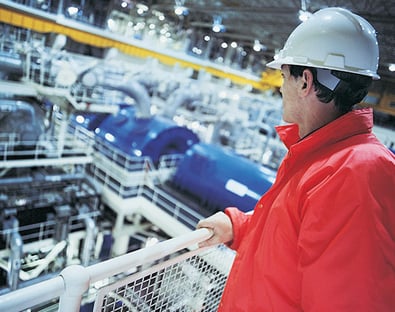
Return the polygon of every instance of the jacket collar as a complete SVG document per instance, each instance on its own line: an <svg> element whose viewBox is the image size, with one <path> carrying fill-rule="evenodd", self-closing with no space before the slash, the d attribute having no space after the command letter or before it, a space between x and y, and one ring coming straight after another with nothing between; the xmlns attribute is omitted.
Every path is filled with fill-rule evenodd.
<svg viewBox="0 0 395 312"><path fill-rule="evenodd" d="M362 109L357 109L345 114L333 121L313 132L301 140L298 133L298 127L296 124L292 124L277 126L276 130L280 138L289 150L296 148L299 146L304 148L309 147L314 147L315 151L324 145L331 144L357 134L368 133L372 132L373 122L373 110L370 108L366 108Z"/></svg>

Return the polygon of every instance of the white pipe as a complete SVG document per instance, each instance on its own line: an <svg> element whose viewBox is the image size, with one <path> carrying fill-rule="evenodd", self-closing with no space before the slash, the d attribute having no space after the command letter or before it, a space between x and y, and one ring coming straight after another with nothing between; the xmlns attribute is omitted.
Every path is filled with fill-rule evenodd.
<svg viewBox="0 0 395 312"><path fill-rule="evenodd" d="M36 268L32 270L27 273L30 280L37 277L48 267L50 263L52 263L65 248L67 244L64 240L56 244L53 248L46 256L43 260Z"/></svg>
<svg viewBox="0 0 395 312"><path fill-rule="evenodd" d="M197 89L192 86L189 87L184 87L180 88L173 92L173 94L167 99L166 104L165 110L164 110L163 114L168 117L173 118L178 108L182 106L183 104L187 103L191 103L194 101L201 101L202 99L201 89Z"/></svg>
<svg viewBox="0 0 395 312"><path fill-rule="evenodd" d="M57 277L23 288L14 291L1 296L0 297L0 311L8 311L6 312L21 311L27 309L36 305L53 299L60 296L64 291L65 287L63 278L61 276L57 276Z"/></svg>
<svg viewBox="0 0 395 312"><path fill-rule="evenodd" d="M87 269L79 265L72 265L65 268L60 274L64 280L65 286L65 290L61 296L60 296L58 312L79 312L80 310L82 296L85 291L89 289L90 279L89 273Z"/></svg>
<svg viewBox="0 0 395 312"><path fill-rule="evenodd" d="M96 225L93 219L89 217L85 217L84 220L86 228L86 234L83 245L83 249L82 253L81 260L83 266L87 266L89 263L93 249L95 236Z"/></svg>
<svg viewBox="0 0 395 312"><path fill-rule="evenodd" d="M159 243L150 247L140 249L130 253L87 267L90 273L92 283L99 281L103 279L129 270L134 267L160 259L170 254L197 243L205 240L212 236L212 232L208 229L202 228L178 237L173 238Z"/></svg>
<svg viewBox="0 0 395 312"><path fill-rule="evenodd" d="M80 156L78 157L63 157L59 158L39 159L15 160L0 160L0 168L20 168L24 167L43 166L57 166L73 164L73 165L80 164L88 164L93 162L92 156Z"/></svg>
<svg viewBox="0 0 395 312"><path fill-rule="evenodd" d="M137 109L136 114L136 118L150 118L151 116L150 107L151 109L151 100L147 90L140 82L132 78L124 81L119 81L111 77L108 77L108 73L105 68L95 68L85 73L82 77L82 82L85 86L90 87L97 86L101 86L122 92L135 100Z"/></svg>
<svg viewBox="0 0 395 312"><path fill-rule="evenodd" d="M202 228L189 233L188 234L164 241L155 245L126 254L85 268L78 265L70 266L63 270L61 274L65 280L66 291L62 295L60 299L59 308L58 312L79 312L82 295L88 288L90 283L93 283L128 270L131 268L145 264L162 258L170 254L209 238L213 235L212 231L206 228Z"/></svg>
<svg viewBox="0 0 395 312"><path fill-rule="evenodd" d="M11 254L9 260L8 285L11 290L16 290L18 286L19 280L19 275L21 267L21 263L23 243L22 238L16 227L14 228L11 236L11 240L10 244Z"/></svg>

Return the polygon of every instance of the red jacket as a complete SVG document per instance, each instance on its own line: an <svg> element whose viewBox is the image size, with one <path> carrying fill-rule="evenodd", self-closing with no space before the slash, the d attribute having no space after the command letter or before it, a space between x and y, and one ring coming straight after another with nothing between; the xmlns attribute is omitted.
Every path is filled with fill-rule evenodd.
<svg viewBox="0 0 395 312"><path fill-rule="evenodd" d="M391 312L395 311L395 156L375 138L371 131L373 125L371 108L351 112L317 130L302 140L298 139L298 130L296 125L281 126L276 129L289 151L278 171L277 179L271 189L259 200L252 215L247 215L234 208L226 208L226 214L231 217L234 229L234 239L230 247L237 250L237 255L225 288L219 311L262 311L285 312L291 311L338 312Z"/></svg>

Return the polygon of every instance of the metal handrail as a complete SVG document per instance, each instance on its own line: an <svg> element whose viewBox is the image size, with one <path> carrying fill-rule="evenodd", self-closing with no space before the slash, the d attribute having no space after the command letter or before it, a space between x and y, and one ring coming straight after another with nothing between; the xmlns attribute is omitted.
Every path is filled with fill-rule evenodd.
<svg viewBox="0 0 395 312"><path fill-rule="evenodd" d="M152 246L141 249L86 267L79 265L72 265L67 267L56 277L0 296L0 311L19 311L33 307L37 305L60 297L59 307L58 312L78 312L80 308L81 300L83 294L88 288L90 284L111 277L120 273L129 271L131 268L136 267L158 260L183 249L194 246L197 248L196 244L209 238L213 234L210 230L202 228L174 238L164 241Z"/></svg>

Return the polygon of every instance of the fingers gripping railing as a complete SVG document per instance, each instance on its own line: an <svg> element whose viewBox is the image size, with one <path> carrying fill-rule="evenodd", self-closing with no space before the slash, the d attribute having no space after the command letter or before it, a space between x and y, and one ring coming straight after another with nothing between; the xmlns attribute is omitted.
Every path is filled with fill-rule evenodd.
<svg viewBox="0 0 395 312"><path fill-rule="evenodd" d="M0 296L0 311L20 311L60 297L58 312L71 312L80 310L81 299L83 294L88 288L90 284L129 270L134 267L137 267L158 260L171 254L199 243L209 238L213 233L207 229L199 229L192 232L159 243L153 246L145 248L96 264L86 267L78 265L72 265L66 268L56 277Z"/></svg>

